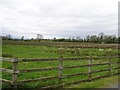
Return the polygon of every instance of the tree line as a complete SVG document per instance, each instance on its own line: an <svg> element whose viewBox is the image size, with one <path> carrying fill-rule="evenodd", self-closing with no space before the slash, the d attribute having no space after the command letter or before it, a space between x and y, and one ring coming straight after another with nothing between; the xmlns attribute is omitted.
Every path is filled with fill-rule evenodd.
<svg viewBox="0 0 120 90"><path fill-rule="evenodd" d="M96 43L119 43L120 39L120 37L118 37L114 35L106 35L103 33L101 33L97 35L87 35L86 38L82 38L78 36L77 37L73 37L68 39L63 38L59 39L54 38L53 41L56 42L83 42Z"/></svg>
<svg viewBox="0 0 120 90"><path fill-rule="evenodd" d="M17 40L24 41L34 41L32 40L36 41L40 41L39 42L46 40L48 41L59 42L82 42L97 43L119 43L120 39L120 37L118 37L114 35L106 35L103 33L101 33L97 35L87 35L85 38L81 38L80 36L73 37L68 39L64 38L59 38L58 40L55 36L53 39L43 39L43 35L41 34L37 34L35 40L34 38L28 39L24 39L24 36L23 36L19 39L12 38L12 35L9 34L5 36L1 36L2 38L2 40L14 40L19 41Z"/></svg>
<svg viewBox="0 0 120 90"><path fill-rule="evenodd" d="M35 40L34 38L28 39L24 39L24 36L21 36L21 38L13 38L12 35L8 34L6 36L0 36L1 37L2 37L2 40L8 40L21 41L29 41L33 40L40 41L43 39L43 35L41 34L37 34Z"/></svg>

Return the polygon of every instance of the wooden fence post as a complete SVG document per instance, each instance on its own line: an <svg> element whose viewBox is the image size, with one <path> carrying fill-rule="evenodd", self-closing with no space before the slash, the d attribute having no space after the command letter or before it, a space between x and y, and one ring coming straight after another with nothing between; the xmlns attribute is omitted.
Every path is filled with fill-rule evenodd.
<svg viewBox="0 0 120 90"><path fill-rule="evenodd" d="M58 59L59 64L58 69L58 74L59 72L58 79L59 80L58 83L61 84L62 82L62 71L63 67L62 69L63 60L63 56L62 56L59 58ZM62 86L61 85L61 87L62 87Z"/></svg>
<svg viewBox="0 0 120 90"><path fill-rule="evenodd" d="M90 57L89 60L89 66L88 73L89 83L91 81L92 75L91 71L92 67L92 57Z"/></svg>
<svg viewBox="0 0 120 90"><path fill-rule="evenodd" d="M13 70L12 77L12 83L14 88L17 89L17 80L18 68L18 58L15 58L13 62L12 69Z"/></svg>
<svg viewBox="0 0 120 90"><path fill-rule="evenodd" d="M109 65L108 63L109 67L109 76L111 76L112 75L111 68L112 70L111 65L112 64L111 57L111 53L109 57L109 63L108 61Z"/></svg>

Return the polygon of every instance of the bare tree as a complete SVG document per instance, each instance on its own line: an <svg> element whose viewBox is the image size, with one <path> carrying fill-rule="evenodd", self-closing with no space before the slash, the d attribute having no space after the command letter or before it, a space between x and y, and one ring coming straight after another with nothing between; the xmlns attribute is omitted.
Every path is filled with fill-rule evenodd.
<svg viewBox="0 0 120 90"><path fill-rule="evenodd" d="M24 40L24 36L23 37L22 35L21 40Z"/></svg>
<svg viewBox="0 0 120 90"><path fill-rule="evenodd" d="M37 34L37 40L41 41L42 38L43 40L43 35L41 34Z"/></svg>
<svg viewBox="0 0 120 90"><path fill-rule="evenodd" d="M9 33L7 36L6 34L6 38L9 40L13 38L12 37Z"/></svg>
<svg viewBox="0 0 120 90"><path fill-rule="evenodd" d="M99 36L100 39L104 39L104 35L105 37L104 33L100 33Z"/></svg>

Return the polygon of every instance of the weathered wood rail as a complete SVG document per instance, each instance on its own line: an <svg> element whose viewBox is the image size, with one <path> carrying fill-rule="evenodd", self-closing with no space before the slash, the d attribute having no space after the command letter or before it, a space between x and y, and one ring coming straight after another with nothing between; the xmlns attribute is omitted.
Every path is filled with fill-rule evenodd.
<svg viewBox="0 0 120 90"><path fill-rule="evenodd" d="M115 73L113 73L112 75L111 70L118 69L116 70L120 69L120 67L112 67L113 64L118 64L120 63L119 61L115 62L112 62L111 59L114 58L119 58L120 56L116 55L117 56L108 56L94 57L90 57L86 56L88 57L74 58L62 58L64 57L47 59L43 58L30 58L26 59L22 58L18 59L19 58L2 58L1 56L0 60L2 60L2 62L11 62L12 64L12 69L0 68L1 73L2 72L11 73L12 75L12 80L0 79L0 81L7 83L13 84L14 88L18 88L16 87L21 83L26 83L39 81L43 80L58 79L59 84L45 87L40 87L43 88L52 88L61 87L65 85L76 84L76 83L85 82L91 81L99 78L102 78L114 75L120 74L119 72ZM58 67L54 67L40 68L26 69L22 70L18 70L18 66L19 64L17 63L22 62L46 62L48 61L58 61L59 63ZM48 71L50 70L58 70L58 75L54 76L52 76L40 78L31 79L21 80L18 81L18 74L22 73L33 72L44 71ZM62 71L63 69L78 68L82 68L84 67L88 67L88 71L86 72L82 72L71 74L66 74L64 75ZM64 78L75 76L79 76L81 75L88 75L88 79L75 81L73 82L63 83L62 80ZM81 60L88 60L88 64L82 65L63 66L64 61L70 61L70 60L74 61ZM93 73L102 72L106 72L104 71L109 71L109 75L105 75L101 76L93 77L92 76ZM97 66L102 66L104 65L108 65L108 68L100 70L93 70L90 68ZM96 60L100 60L103 59L109 59L109 61L104 63L99 63L95 64L91 61Z"/></svg>

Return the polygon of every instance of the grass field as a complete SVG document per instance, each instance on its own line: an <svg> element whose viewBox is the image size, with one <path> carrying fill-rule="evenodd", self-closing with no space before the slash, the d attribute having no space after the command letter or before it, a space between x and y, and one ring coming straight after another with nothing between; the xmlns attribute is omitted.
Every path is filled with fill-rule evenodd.
<svg viewBox="0 0 120 90"><path fill-rule="evenodd" d="M68 86L65 88L80 88L84 89L89 90L90 88L90 90L94 88L115 88L112 86L116 85L117 87L119 83L118 82L118 76L111 76L113 77L109 77L100 79L90 82L83 83L75 85ZM111 82L110 83L110 81L111 81ZM87 88L88 89L86 89L86 88Z"/></svg>
<svg viewBox="0 0 120 90"><path fill-rule="evenodd" d="M60 55L63 55L65 57L79 57L88 55L101 56L109 54L110 50L110 49L105 49L89 48L57 48L53 47L41 46L23 45L4 45L2 48L2 52L3 56L17 57L22 58L49 58L60 57ZM118 54L118 49L111 49L112 55L113 54Z"/></svg>
<svg viewBox="0 0 120 90"><path fill-rule="evenodd" d="M84 48L59 48L43 46L23 45L3 45L2 48L2 56L6 57L10 57L27 58L56 58L61 56L62 55L64 57L76 57L93 56L103 56L110 55L110 54L114 55L118 54L118 50L116 49L104 49ZM31 68L35 68L52 67L56 67L58 66L58 62L56 61L50 61L46 62L27 62L23 62L19 63L19 67L18 68L19 70ZM31 79L35 78L39 78L51 76L56 76L58 75L58 71L56 70L52 70L54 71L44 71L40 72L26 73L22 73L18 75L18 80ZM58 84L58 80L57 79L53 80L55 79L51 80L40 81L35 83L27 83L23 85L22 84L18 87L22 87L21 86L24 88L24 87L33 88L37 88L39 87L51 85ZM71 74L81 72L88 72L88 67L84 67L86 68L80 68L68 69L64 69L63 71L63 75L67 74ZM88 75L82 75L80 76L75 76L71 77L63 78L62 82L66 83L68 82L75 81L79 79L80 80L89 78L88 77ZM72 61L64 61L64 66L79 65L88 64L88 63L87 59L86 61L76 61L78 62ZM97 66L92 68L92 70L98 70L108 68L108 65L104 65L106 66ZM12 68L12 64L8 63L4 62L6 63L2 63L2 67L5 68ZM10 80L12 79L10 74L4 73L3 74L3 78ZM104 75L109 73L108 71L103 73L96 73L92 75L93 77L96 76ZM108 62L109 59L105 59L104 61L103 59L98 61L97 60L92 63L99 63ZM118 59L112 59L113 63L115 61L118 61ZM3 87L5 87L6 86L4 83ZM117 67L117 65L112 66L115 67ZM9 86L7 84L7 87L11 87ZM114 71L112 72L116 72L118 71ZM79 85L78 87L80 88ZM88 88L90 87L85 87ZM84 88L84 85L83 86ZM94 89L94 86L93 87Z"/></svg>

